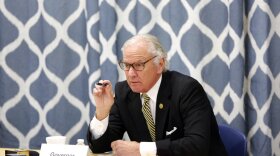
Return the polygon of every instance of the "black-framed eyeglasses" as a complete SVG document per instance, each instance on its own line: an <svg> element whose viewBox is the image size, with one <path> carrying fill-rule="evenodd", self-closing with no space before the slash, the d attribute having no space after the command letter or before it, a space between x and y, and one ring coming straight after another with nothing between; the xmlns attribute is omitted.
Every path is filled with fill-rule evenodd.
<svg viewBox="0 0 280 156"><path fill-rule="evenodd" d="M145 66L145 64L156 57L158 56L153 56L153 57L149 59L144 62L135 63L131 64L124 62L120 61L119 64L119 65L122 70L128 71L130 68L131 66L134 70L139 71L140 71L144 70Z"/></svg>

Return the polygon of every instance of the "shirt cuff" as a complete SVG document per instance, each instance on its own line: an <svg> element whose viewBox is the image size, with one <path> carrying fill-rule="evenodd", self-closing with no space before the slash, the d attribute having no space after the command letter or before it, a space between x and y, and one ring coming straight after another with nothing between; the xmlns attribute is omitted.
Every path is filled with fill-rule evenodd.
<svg viewBox="0 0 280 156"><path fill-rule="evenodd" d="M109 117L108 115L105 119L101 120L101 121L96 118L96 116L94 116L90 123L90 130L93 135L94 139L97 139L102 136L105 132L108 126Z"/></svg>
<svg viewBox="0 0 280 156"><path fill-rule="evenodd" d="M156 156L157 149L156 147L156 143L154 142L140 142L140 152L141 156Z"/></svg>

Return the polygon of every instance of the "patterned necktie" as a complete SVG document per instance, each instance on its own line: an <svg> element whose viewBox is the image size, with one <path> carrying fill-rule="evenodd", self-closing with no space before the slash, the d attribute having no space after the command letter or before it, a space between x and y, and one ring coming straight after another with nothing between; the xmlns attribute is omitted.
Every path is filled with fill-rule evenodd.
<svg viewBox="0 0 280 156"><path fill-rule="evenodd" d="M155 130L155 126L152 116L150 107L149 102L150 98L151 97L147 96L147 94L143 94L144 102L142 107L142 111L144 116L146 120L147 125L152 139L154 142L156 139Z"/></svg>

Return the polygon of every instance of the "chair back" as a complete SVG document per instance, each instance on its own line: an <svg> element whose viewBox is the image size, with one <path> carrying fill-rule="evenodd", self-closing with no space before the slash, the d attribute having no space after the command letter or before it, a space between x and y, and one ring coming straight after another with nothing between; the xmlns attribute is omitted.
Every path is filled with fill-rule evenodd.
<svg viewBox="0 0 280 156"><path fill-rule="evenodd" d="M246 154L246 150L247 146L246 139L245 135L239 131L236 130L226 125L219 125L219 128L220 136L228 154L228 156L245 156Z"/></svg>

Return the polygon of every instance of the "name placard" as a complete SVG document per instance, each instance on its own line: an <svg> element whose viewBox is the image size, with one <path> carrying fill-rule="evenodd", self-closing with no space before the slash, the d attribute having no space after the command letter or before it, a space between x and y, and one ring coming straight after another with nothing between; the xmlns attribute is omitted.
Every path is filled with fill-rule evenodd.
<svg viewBox="0 0 280 156"><path fill-rule="evenodd" d="M78 145L73 145L55 144L43 144L41 145L40 156L87 156L88 152L88 146Z"/></svg>

